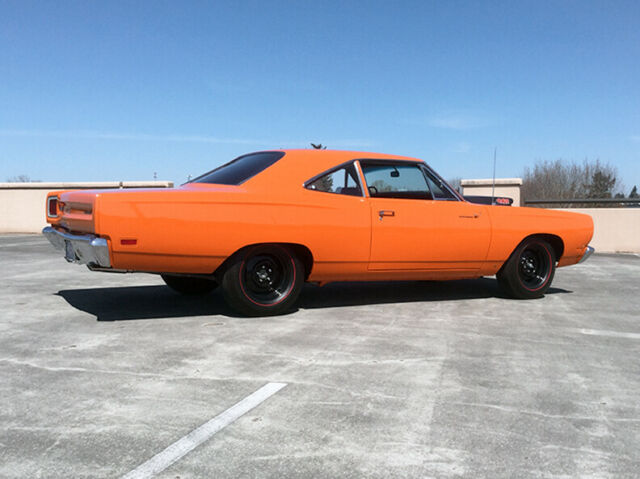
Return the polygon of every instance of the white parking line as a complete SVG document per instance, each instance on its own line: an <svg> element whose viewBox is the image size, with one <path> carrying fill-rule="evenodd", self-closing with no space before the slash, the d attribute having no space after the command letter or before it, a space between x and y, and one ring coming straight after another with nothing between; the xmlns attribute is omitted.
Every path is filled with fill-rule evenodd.
<svg viewBox="0 0 640 479"><path fill-rule="evenodd" d="M164 470L221 430L260 404L286 386L286 383L268 383L225 411L183 437L149 460L122 477L122 479L133 479L150 478Z"/></svg>
<svg viewBox="0 0 640 479"><path fill-rule="evenodd" d="M638 333L619 332L613 331L600 330L584 329L579 329L580 333L587 335L599 336L619 338L632 339L640 339L640 334Z"/></svg>

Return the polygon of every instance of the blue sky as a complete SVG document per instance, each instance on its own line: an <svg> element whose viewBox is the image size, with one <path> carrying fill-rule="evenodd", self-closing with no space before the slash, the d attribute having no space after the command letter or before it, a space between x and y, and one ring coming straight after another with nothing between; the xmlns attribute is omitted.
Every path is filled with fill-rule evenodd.
<svg viewBox="0 0 640 479"><path fill-rule="evenodd" d="M311 140L336 148L392 153L423 158L447 178L491 177L493 146L498 148L497 176L517 176L536 160L597 158L616 167L627 191L640 181L640 1L551 1L457 2L322 1L100 2L37 2L0 0L0 181L22 173L43 181L147 180L156 177L181 182L246 152L280 147L306 147Z"/></svg>

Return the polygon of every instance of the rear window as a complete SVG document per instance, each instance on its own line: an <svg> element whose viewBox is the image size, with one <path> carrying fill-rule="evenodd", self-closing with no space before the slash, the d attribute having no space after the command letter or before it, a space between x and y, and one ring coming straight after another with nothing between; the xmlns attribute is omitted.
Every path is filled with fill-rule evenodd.
<svg viewBox="0 0 640 479"><path fill-rule="evenodd" d="M266 169L284 156L285 152L261 152L245 155L237 158L193 180L192 183L204 183L230 185L239 185Z"/></svg>

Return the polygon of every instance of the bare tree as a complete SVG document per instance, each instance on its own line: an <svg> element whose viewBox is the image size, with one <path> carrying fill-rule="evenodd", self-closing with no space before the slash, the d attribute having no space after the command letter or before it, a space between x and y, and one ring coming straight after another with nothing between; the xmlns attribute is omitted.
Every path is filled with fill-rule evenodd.
<svg viewBox="0 0 640 479"><path fill-rule="evenodd" d="M447 183L457 191L461 193L462 190L461 185L461 178L459 177L455 177L448 180Z"/></svg>
<svg viewBox="0 0 640 479"><path fill-rule="evenodd" d="M24 174L20 174L9 178L7 178L7 182L12 183L25 183L34 182L38 182L41 180L32 180L29 176Z"/></svg>
<svg viewBox="0 0 640 479"><path fill-rule="evenodd" d="M619 193L622 186L618 180L616 168L599 160L586 160L581 164L558 159L554 161L538 161L532 168L526 167L523 174L522 196L524 200L579 199L592 198L590 199L612 198L615 193Z"/></svg>

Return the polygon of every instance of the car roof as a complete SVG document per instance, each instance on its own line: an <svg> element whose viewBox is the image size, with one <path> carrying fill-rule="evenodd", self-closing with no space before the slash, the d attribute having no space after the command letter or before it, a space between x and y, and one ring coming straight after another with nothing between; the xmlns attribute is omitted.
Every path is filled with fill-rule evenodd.
<svg viewBox="0 0 640 479"><path fill-rule="evenodd" d="M272 151L280 151L286 154L274 164L248 181L247 184L252 183L256 185L263 182L271 185L275 183L285 185L299 184L323 172L341 164L354 160L363 159L398 160L424 163L423 161L415 158L371 152L336 150L295 149L269 150Z"/></svg>

